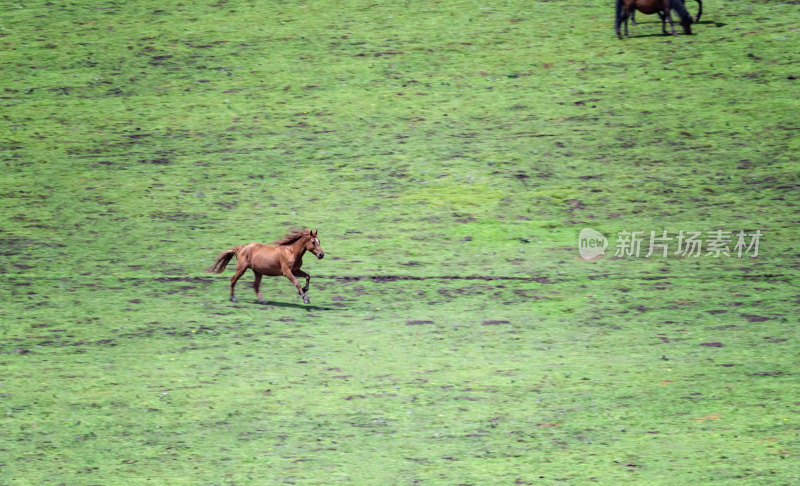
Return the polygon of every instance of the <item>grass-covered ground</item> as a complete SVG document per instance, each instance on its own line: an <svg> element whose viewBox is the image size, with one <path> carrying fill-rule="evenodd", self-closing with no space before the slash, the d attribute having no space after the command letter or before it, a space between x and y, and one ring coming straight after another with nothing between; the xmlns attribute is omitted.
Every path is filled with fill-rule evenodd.
<svg viewBox="0 0 800 486"><path fill-rule="evenodd" d="M3 7L0 34L0 484L128 485L317 484L797 484L798 472L798 168L798 9L796 2L707 0L694 36L662 37L659 19L640 15L627 41L613 35L613 2L183 2L13 2ZM295 226L317 228L327 257L304 264L312 277L309 305L304 305L286 279L267 279L262 286L270 305L256 305L249 275L238 284L239 303L228 302L228 276L203 273L220 251L252 241L270 242ZM667 254L614 257L619 231L664 232L674 238L681 232L733 231L729 255L693 257ZM605 258L585 262L578 255L578 233L588 226L610 239ZM737 232L762 232L757 258L733 252Z"/></svg>

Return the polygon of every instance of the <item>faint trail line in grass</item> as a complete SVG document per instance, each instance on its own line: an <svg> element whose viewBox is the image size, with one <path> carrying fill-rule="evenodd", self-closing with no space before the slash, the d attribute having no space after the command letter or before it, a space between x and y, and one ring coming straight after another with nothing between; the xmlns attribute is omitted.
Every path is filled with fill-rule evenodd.
<svg viewBox="0 0 800 486"><path fill-rule="evenodd" d="M406 275L315 275L311 274L312 279L335 280L345 282L370 281L380 283L400 281L449 280L470 281L517 281L521 282L558 283L589 280L644 280L691 279L707 279L709 275L687 275L683 276L669 275L590 275L574 278L562 278L558 276L518 276L474 275L457 276L449 275L422 276ZM203 284L211 284L219 280L229 280L231 276L185 276L181 277L171 276L154 277L122 276L105 276L100 278L92 277L91 281L99 281L112 280L123 283L128 282L135 282L154 281L160 283L174 283L179 282ZM763 280L772 280L778 282L790 282L797 277L784 274L739 274L714 276L715 279L736 280L754 279ZM73 280L77 283L81 280L73 276L69 277L42 275L17 274L6 276L8 282L13 284L17 281L50 280L54 278Z"/></svg>
<svg viewBox="0 0 800 486"><path fill-rule="evenodd" d="M553 283L547 276L483 276L479 275L465 276L421 276L399 275L372 275L350 276L335 276L327 275L325 276L312 276L312 278L338 280L347 282L350 281L363 281L368 280L376 282L411 281L436 280L475 280L490 281L497 280L530 281L535 281L543 283Z"/></svg>
<svg viewBox="0 0 800 486"><path fill-rule="evenodd" d="M343 276L325 275L311 277L317 279L337 280L346 282L357 281L371 281L379 283L401 281L448 280L510 281L549 283L589 280L655 280L678 279L708 279L706 275L685 276L665 275L652 276L648 275L635 276L613 275L591 275L579 278L563 278L543 276L494 276L490 275L448 276L377 275ZM757 275L722 275L717 278L737 280L744 279L760 279L782 281L788 281L792 278L786 275L778 274L759 274Z"/></svg>

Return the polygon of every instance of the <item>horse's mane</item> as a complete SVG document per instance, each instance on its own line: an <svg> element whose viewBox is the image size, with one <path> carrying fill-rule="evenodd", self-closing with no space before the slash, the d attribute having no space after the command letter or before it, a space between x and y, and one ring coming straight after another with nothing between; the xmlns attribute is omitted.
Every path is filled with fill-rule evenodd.
<svg viewBox="0 0 800 486"><path fill-rule="evenodd" d="M288 234L272 243L276 246L289 245L295 242L301 238L306 236L310 234L310 231L301 229L292 228Z"/></svg>

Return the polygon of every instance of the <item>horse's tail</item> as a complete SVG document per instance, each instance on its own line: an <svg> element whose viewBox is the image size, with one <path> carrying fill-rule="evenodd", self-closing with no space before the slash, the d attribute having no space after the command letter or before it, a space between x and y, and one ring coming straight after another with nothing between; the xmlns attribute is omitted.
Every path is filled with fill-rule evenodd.
<svg viewBox="0 0 800 486"><path fill-rule="evenodd" d="M214 263L209 267L206 270L213 273L222 273L232 258L236 256L239 250L243 248L243 245L239 245L229 250L221 252L218 257Z"/></svg>

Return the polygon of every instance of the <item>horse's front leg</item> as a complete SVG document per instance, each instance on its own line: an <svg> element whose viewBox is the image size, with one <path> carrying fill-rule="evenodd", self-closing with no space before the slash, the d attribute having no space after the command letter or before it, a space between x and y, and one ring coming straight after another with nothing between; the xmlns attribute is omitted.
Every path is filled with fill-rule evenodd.
<svg viewBox="0 0 800 486"><path fill-rule="evenodd" d="M283 273L298 290L299 295L303 298L303 302L307 304L310 303L308 297L303 289L295 277L291 269L283 268Z"/></svg>
<svg viewBox="0 0 800 486"><path fill-rule="evenodd" d="M293 270L293 274L296 278L297 277L305 278L306 282L304 287L301 289L305 292L308 292L309 288L310 280L310 275L303 271L298 268Z"/></svg>

